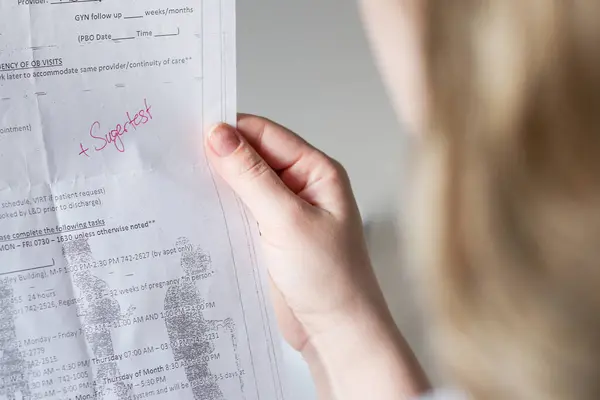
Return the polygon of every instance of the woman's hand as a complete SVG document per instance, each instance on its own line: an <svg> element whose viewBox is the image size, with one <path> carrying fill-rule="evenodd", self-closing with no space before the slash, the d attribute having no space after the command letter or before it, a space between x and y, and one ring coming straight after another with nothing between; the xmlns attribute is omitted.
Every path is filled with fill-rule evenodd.
<svg viewBox="0 0 600 400"><path fill-rule="evenodd" d="M361 219L346 172L338 163L314 148L292 132L268 120L243 114L238 121L238 130L226 125L216 126L207 137L207 156L214 168L241 198L259 223L266 262L272 283L273 300L280 327L286 340L307 358L317 380L337 369L357 370L340 378L351 379L358 374L364 379L378 370L365 375L358 365L344 366L353 357L352 363L364 363L370 356L406 362L397 345L404 343L390 315L371 266L364 238ZM332 382L316 383L329 397L335 390ZM368 398L358 396L360 391L354 391L352 398Z"/></svg>
<svg viewBox="0 0 600 400"><path fill-rule="evenodd" d="M346 172L339 164L309 145L287 129L261 118L250 116L241 116L238 122L238 131L229 126L219 125L208 135L208 156L214 168L231 186L247 205L259 224L268 270L274 286L274 301L281 329L291 345L301 351L310 339L332 329L366 303L382 301L366 249L360 217Z"/></svg>

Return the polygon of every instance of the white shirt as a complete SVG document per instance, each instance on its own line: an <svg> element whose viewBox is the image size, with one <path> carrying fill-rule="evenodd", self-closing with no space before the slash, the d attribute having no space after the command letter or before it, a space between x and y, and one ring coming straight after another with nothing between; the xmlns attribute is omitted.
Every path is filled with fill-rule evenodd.
<svg viewBox="0 0 600 400"><path fill-rule="evenodd" d="M463 393L459 391L453 390L438 390L419 398L414 400L468 400L468 397Z"/></svg>

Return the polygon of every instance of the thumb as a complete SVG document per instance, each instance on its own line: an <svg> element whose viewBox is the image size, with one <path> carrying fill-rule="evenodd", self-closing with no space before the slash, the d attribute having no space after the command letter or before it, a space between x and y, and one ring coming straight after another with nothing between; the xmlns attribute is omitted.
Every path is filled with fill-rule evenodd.
<svg viewBox="0 0 600 400"><path fill-rule="evenodd" d="M291 210L298 207L298 200L274 171L247 141L232 126L221 124L213 128L209 133L206 145L206 150L207 157L216 172L228 183L250 210L258 222L262 224L266 223L269 219L286 217Z"/></svg>

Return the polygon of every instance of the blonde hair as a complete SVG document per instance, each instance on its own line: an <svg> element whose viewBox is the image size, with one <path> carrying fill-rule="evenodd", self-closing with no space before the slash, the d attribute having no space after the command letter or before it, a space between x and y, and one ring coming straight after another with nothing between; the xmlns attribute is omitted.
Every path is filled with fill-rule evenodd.
<svg viewBox="0 0 600 400"><path fill-rule="evenodd" d="M425 0L424 45L427 72L429 133L424 139L423 179L429 190L422 193L430 204L429 224L421 241L427 248L427 286L437 313L440 350L452 378L477 400L512 399L600 399L600 47L600 2L589 0L465 0L445 1Z"/></svg>

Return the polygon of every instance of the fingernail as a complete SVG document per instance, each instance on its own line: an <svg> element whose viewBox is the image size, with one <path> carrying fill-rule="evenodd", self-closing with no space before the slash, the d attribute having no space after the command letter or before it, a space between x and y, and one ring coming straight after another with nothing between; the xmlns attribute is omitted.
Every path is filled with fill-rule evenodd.
<svg viewBox="0 0 600 400"><path fill-rule="evenodd" d="M225 124L221 124L213 128L209 135L209 143L214 152L220 157L226 157L232 154L241 144L241 139L233 127Z"/></svg>

